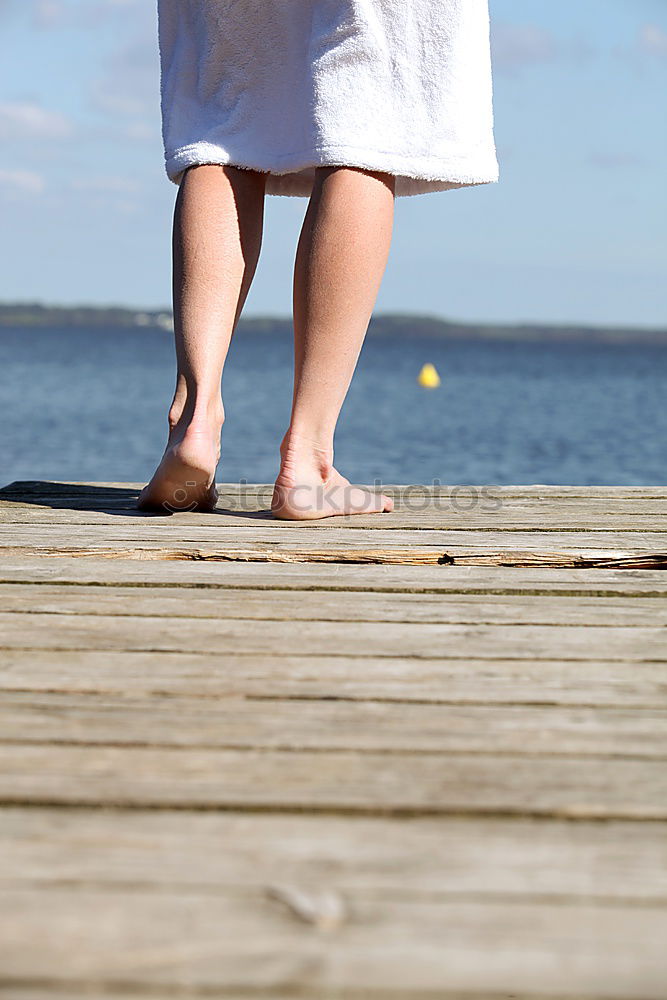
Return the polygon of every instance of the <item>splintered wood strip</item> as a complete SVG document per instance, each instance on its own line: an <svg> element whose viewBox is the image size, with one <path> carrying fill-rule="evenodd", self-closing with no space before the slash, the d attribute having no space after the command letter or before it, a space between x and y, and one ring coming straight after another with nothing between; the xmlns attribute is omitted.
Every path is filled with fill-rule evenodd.
<svg viewBox="0 0 667 1000"><path fill-rule="evenodd" d="M43 557L63 557L135 560L215 562L307 563L402 565L478 565L518 567L539 566L554 568L592 568L667 569L667 553L634 551L623 552L593 551L581 548L576 552L513 550L468 553L442 550L337 548L326 549L250 548L243 549L189 548L172 549L166 546L120 548L101 545L89 548L64 546L44 547L35 544L30 547L31 553ZM11 555L18 555L25 551L24 546L0 546Z"/></svg>
<svg viewBox="0 0 667 1000"><path fill-rule="evenodd" d="M454 625L426 623L301 621L296 622L226 619L123 617L121 629L116 616L31 614L27 629L25 614L7 613L0 615L1 647L7 649L93 649L149 651L232 654L335 655L398 656L434 659L443 657L504 659L535 659L537 650L541 659L604 659L664 662L667 656L664 628L575 626Z"/></svg>
<svg viewBox="0 0 667 1000"><path fill-rule="evenodd" d="M33 546L31 551L43 557L73 556L78 558L129 559L163 561L186 561L303 563L338 563L408 565L438 565L441 553L437 551L395 550L334 549L329 551L303 549L298 551L262 549L175 549L164 546L120 548L97 545L93 548L63 547L56 548ZM24 547L9 548L12 554L18 555Z"/></svg>
<svg viewBox="0 0 667 1000"><path fill-rule="evenodd" d="M157 587L129 588L120 586L72 586L65 584L0 584L0 606L4 612L19 611L27 613L147 615L167 618L175 615L196 618L253 618L271 620L381 621L472 624L606 625L610 627L634 625L667 627L667 600L653 598L631 601L621 597L502 595L383 593L364 592L360 593L313 591L306 596L300 591L278 590L268 592L229 587L221 594L207 588Z"/></svg>
<svg viewBox="0 0 667 1000"><path fill-rule="evenodd" d="M667 689L664 664L604 660L522 659L430 659L360 656L278 656L270 654L241 655L226 653L222 662L218 654L194 655L187 652L113 652L94 650L70 650L66 653L47 650L3 650L0 656L0 691L65 692L131 696L152 694L162 696L184 695L208 699L222 699L242 696L260 699L395 701L401 703L530 705L571 705L626 708L667 706ZM301 704L305 715L310 705Z"/></svg>
<svg viewBox="0 0 667 1000"><path fill-rule="evenodd" d="M541 565L556 568L585 568L650 569L663 570L667 568L667 551L650 553L634 552L607 555L582 552L578 554L550 552L514 551L509 550L495 553L477 553L463 554L456 552L444 553L441 562L459 565L491 565L519 567Z"/></svg>
<svg viewBox="0 0 667 1000"><path fill-rule="evenodd" d="M412 594L527 595L617 597L638 600L667 597L667 574L659 570L571 569L459 566L407 566L336 564L281 564L235 563L85 559L63 556L57 559L43 559L33 554L9 555L4 550L0 564L0 582L16 584L23 583L108 586L120 584L135 587L178 587L184 590L203 589L221 592L230 587L270 594L278 591L352 593Z"/></svg>
<svg viewBox="0 0 667 1000"><path fill-rule="evenodd" d="M508 902L548 900L554 907L572 901L613 905L622 902L629 906L656 905L667 900L667 824L634 822L599 823L487 818L482 825L477 819L450 817L405 819L325 816L202 812L65 810L6 808L0 826L1 885L52 888L62 885L119 888L135 885L144 891L216 894L226 889L259 888L279 882L310 887L333 885L343 894L359 892L381 899L495 898Z"/></svg>
<svg viewBox="0 0 667 1000"><path fill-rule="evenodd" d="M592 819L667 820L667 769L663 760L592 757L563 757L481 754L427 754L338 751L297 751L44 745L0 744L0 802L10 805L93 806L136 808L252 809L264 812L308 811L357 815L494 815Z"/></svg>
<svg viewBox="0 0 667 1000"><path fill-rule="evenodd" d="M534 551L528 550L505 550L497 552L479 552L463 553L452 550L444 552L440 564L464 566L493 566L522 567L540 566L557 569L566 568L654 569L661 570L667 567L667 553L657 552L649 553L637 551L607 553L581 549L577 552Z"/></svg>
<svg viewBox="0 0 667 1000"><path fill-rule="evenodd" d="M466 706L382 703L369 701L299 702L228 698L214 704L185 696L162 698L151 695L124 697L48 693L43 695L4 692L0 708L1 741L109 746L182 747L316 751L338 750L431 753L480 753L497 754L617 756L667 760L667 701L663 709L604 709L561 706Z"/></svg>

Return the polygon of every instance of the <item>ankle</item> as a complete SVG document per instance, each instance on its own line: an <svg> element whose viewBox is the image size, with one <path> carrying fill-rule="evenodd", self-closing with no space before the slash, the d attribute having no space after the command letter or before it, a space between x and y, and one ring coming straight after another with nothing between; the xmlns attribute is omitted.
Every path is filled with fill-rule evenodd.
<svg viewBox="0 0 667 1000"><path fill-rule="evenodd" d="M202 402L197 400L194 407L188 405L187 400L184 405L174 400L168 414L168 422L170 431L200 428L222 427L225 417L224 408L220 399Z"/></svg>
<svg viewBox="0 0 667 1000"><path fill-rule="evenodd" d="M281 477L285 479L294 480L305 475L326 481L333 471L333 445L324 438L311 437L304 433L298 432L290 428L285 435L280 446L281 462Z"/></svg>
<svg viewBox="0 0 667 1000"><path fill-rule="evenodd" d="M285 452L307 456L311 455L324 456L329 462L333 462L333 434L327 431L320 432L304 429L291 425L286 432L282 440L280 447L281 454Z"/></svg>

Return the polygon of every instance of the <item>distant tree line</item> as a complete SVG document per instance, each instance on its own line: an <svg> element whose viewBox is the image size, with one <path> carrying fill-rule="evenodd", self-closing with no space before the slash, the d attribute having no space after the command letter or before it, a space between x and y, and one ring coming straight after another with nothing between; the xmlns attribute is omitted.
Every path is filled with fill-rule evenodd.
<svg viewBox="0 0 667 1000"><path fill-rule="evenodd" d="M581 325L513 324L490 324L455 322L429 315L382 313L373 316L369 330L371 336L409 336L448 339L482 339L524 341L560 341L667 344L667 329L596 327ZM0 303L0 327L46 328L92 327L151 329L171 330L173 326L171 309L134 309L116 306L57 306L34 302ZM277 336L291 334L290 318L265 316L242 318L238 326L248 333L273 334Z"/></svg>

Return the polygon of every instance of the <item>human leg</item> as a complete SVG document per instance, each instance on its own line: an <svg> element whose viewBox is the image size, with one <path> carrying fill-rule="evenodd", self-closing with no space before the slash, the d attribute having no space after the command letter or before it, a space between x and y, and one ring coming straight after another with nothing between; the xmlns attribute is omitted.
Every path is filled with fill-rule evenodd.
<svg viewBox="0 0 667 1000"><path fill-rule="evenodd" d="M317 169L313 193L307 210L297 250L294 281L295 377L291 422L281 445L281 466L271 506L275 516L289 519L318 518L337 514L392 510L392 499L350 485L333 467L333 439L335 427L358 359L386 265L392 234L395 181L391 175L352 168L330 167Z"/></svg>
<svg viewBox="0 0 667 1000"><path fill-rule="evenodd" d="M220 454L220 434L224 416L221 394L221 377L232 334L252 282L261 248L265 183L265 176L258 172L216 165L201 165L187 170L180 184L174 212L173 239L173 293L177 378L176 387L168 415L169 433L164 455L151 481L140 493L137 506L145 509L158 508L174 510L211 509L216 503L215 474Z"/></svg>

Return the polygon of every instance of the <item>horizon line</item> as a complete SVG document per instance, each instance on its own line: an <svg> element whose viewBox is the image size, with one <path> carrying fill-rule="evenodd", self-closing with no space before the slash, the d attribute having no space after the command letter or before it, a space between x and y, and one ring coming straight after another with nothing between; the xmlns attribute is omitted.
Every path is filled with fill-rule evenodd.
<svg viewBox="0 0 667 1000"><path fill-rule="evenodd" d="M617 331L658 332L667 332L667 319L664 325L628 324L615 324L577 320L538 320L534 319L492 320L461 319L429 312L390 310L381 310L372 312L371 319L385 317L430 320L450 325L461 326L500 328L545 328ZM89 303L83 302L57 303L36 299L30 300L0 300L0 310L15 308L22 309L33 308L59 310L120 311L139 314L166 314L173 316L173 306L136 306L119 303ZM289 313L251 312L247 314L243 312L238 320L268 320L282 322L292 322L293 316Z"/></svg>

